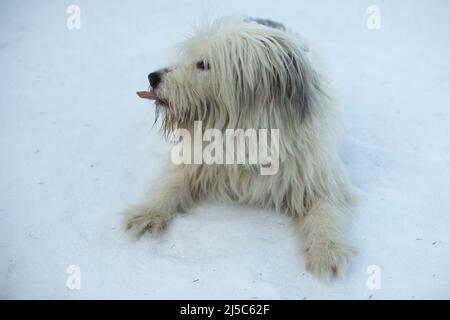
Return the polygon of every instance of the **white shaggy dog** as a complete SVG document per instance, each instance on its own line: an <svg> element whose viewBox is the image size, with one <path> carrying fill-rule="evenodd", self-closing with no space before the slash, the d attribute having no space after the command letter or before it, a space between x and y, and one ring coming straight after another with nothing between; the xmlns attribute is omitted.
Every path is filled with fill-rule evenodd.
<svg viewBox="0 0 450 320"><path fill-rule="evenodd" d="M204 129L215 128L223 131L230 128L279 129L279 171L274 175L259 175L253 166L243 165L174 164L170 163L144 201L128 210L126 228L137 236L146 231L156 233L164 229L176 213L185 212L203 200L231 201L275 210L292 216L301 241L307 269L325 279L344 275L353 249L345 243L344 228L350 209L351 199L348 182L338 153L339 133L339 119L336 107L329 96L324 76L312 62L312 54L308 46L298 36L286 31L283 25L268 20L254 19L222 19L198 28L196 35L181 45L180 62L172 67L149 74L151 90L137 93L140 97L155 100L157 109L163 113L162 128L166 136L178 128L184 128L192 132L195 120L201 120Z"/></svg>

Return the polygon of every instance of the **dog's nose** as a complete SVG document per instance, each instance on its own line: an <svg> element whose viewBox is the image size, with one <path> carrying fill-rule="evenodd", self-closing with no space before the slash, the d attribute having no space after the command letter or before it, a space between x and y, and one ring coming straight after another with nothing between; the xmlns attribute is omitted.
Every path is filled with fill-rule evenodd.
<svg viewBox="0 0 450 320"><path fill-rule="evenodd" d="M149 74L148 77L150 84L153 89L156 89L159 84L161 81L161 73L159 72L153 72Z"/></svg>

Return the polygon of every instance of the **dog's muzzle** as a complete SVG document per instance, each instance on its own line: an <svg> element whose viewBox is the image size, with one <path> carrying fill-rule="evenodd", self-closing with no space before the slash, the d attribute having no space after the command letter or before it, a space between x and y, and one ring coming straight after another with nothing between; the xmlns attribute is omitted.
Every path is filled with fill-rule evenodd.
<svg viewBox="0 0 450 320"><path fill-rule="evenodd" d="M153 89L156 89L160 83L162 78L161 72L153 72L149 74L148 77L150 85Z"/></svg>
<svg viewBox="0 0 450 320"><path fill-rule="evenodd" d="M141 91L137 92L137 95L141 98L151 100L155 100L157 105L161 105L166 106L168 105L168 101L158 95L157 90L157 89L162 81L164 74L165 73L166 73L168 69L164 69L157 71L153 72L148 75L148 78L150 85L151 90L147 91Z"/></svg>

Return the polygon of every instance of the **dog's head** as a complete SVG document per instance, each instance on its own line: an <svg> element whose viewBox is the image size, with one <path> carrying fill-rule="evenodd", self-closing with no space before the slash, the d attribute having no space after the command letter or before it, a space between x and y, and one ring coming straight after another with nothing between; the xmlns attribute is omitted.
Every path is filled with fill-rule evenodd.
<svg viewBox="0 0 450 320"><path fill-rule="evenodd" d="M157 111L164 111L163 132L169 133L176 128L190 128L195 120L201 120L205 127L223 128L270 127L270 119L276 117L276 112L283 112L286 117L302 118L308 110L307 91L314 82L315 74L308 63L305 51L296 43L296 38L283 30L249 21L227 19L216 21L210 25L197 28L196 34L181 45L179 62L173 66L150 73L148 77L151 91L138 93L141 97L156 101Z"/></svg>

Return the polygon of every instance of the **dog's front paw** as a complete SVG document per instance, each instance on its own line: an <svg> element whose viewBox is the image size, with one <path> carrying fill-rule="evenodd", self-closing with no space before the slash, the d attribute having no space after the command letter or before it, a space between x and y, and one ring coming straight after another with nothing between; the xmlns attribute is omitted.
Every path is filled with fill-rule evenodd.
<svg viewBox="0 0 450 320"><path fill-rule="evenodd" d="M307 270L327 281L329 281L333 278L338 277L344 277L346 272L347 267L349 260L355 253L354 249L346 245L327 240L327 241L320 242L311 244L305 251L306 266Z"/></svg>
<svg viewBox="0 0 450 320"><path fill-rule="evenodd" d="M136 206L127 210L126 212L125 229L130 233L136 237L138 237L148 231L154 234L158 234L165 230L172 216L166 213L161 213L156 210L143 206Z"/></svg>

